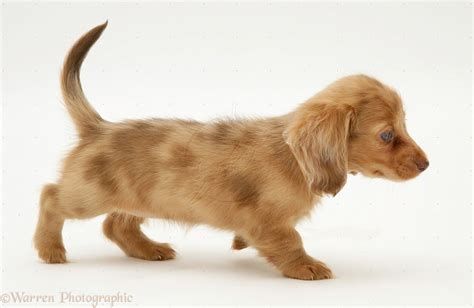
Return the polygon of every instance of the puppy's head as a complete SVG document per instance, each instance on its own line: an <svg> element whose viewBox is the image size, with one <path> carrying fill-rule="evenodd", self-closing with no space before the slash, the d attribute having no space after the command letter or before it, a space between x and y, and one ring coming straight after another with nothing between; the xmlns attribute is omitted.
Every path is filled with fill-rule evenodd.
<svg viewBox="0 0 474 308"><path fill-rule="evenodd" d="M345 184L348 172L355 173L359 172L366 176L384 178L396 181L408 180L415 177L427 168L429 164L425 154L408 134L405 123L405 115L400 97L396 92L378 81L365 75L354 75L338 80L300 106L293 114L284 136L292 151L312 191L317 194L329 193L335 195Z"/></svg>

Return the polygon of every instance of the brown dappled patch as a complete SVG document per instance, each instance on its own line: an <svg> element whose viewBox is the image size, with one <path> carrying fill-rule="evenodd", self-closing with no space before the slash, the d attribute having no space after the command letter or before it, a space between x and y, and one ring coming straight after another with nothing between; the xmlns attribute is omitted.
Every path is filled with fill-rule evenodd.
<svg viewBox="0 0 474 308"><path fill-rule="evenodd" d="M231 121L227 122L223 121L218 121L220 122L213 123L209 129L200 132L198 136L203 139L220 145L228 145L236 147L254 145L257 134L257 127L250 127L242 121Z"/></svg>
<svg viewBox="0 0 474 308"><path fill-rule="evenodd" d="M252 127L247 127L244 129L242 129L237 139L237 141L238 145L243 146L247 146L255 144L255 142L257 135L257 129Z"/></svg>
<svg viewBox="0 0 474 308"><path fill-rule="evenodd" d="M111 193L115 193L118 189L118 185L113 176L113 171L111 170L111 166L110 159L103 154L98 154L91 159L88 163L85 170L85 178L90 181L99 180L100 185L103 189Z"/></svg>
<svg viewBox="0 0 474 308"><path fill-rule="evenodd" d="M196 159L195 155L192 152L189 148L180 144L175 144L171 149L171 157L170 164L172 167L181 168L185 168L193 166L194 163Z"/></svg>
<svg viewBox="0 0 474 308"><path fill-rule="evenodd" d="M171 131L171 127L163 125L154 125L146 121L137 121L115 131L112 137L112 146L114 150L118 150L133 151L133 146L140 147L140 151L159 144L165 141Z"/></svg>
<svg viewBox="0 0 474 308"><path fill-rule="evenodd" d="M256 180L249 176L244 174L229 174L224 182L227 187L233 195L234 201L238 203L241 206L257 206L260 196L259 184Z"/></svg>
<svg viewBox="0 0 474 308"><path fill-rule="evenodd" d="M232 136L234 128L234 124L229 122L219 121L220 122L213 123L206 127L202 130L198 132L197 137L207 142L211 142L218 145L228 145L233 143L230 137Z"/></svg>

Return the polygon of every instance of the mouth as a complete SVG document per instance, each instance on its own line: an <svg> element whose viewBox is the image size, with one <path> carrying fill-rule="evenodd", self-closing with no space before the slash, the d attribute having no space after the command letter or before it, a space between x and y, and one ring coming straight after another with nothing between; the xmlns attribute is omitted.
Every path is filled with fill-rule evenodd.
<svg viewBox="0 0 474 308"><path fill-rule="evenodd" d="M413 177L408 176L407 178L407 175L400 172L399 173L397 169L393 172L387 169L388 173L380 171L381 170L377 169L372 172L372 176L374 177L386 179L392 181L399 182L407 180Z"/></svg>
<svg viewBox="0 0 474 308"><path fill-rule="evenodd" d="M414 178L420 174L420 173L418 170L418 169L410 167L404 165L400 165L397 169L396 167L396 173L401 180L408 180Z"/></svg>
<svg viewBox="0 0 474 308"><path fill-rule="evenodd" d="M373 173L375 176L384 177L385 175L384 173L378 170L374 170L376 171L373 171Z"/></svg>

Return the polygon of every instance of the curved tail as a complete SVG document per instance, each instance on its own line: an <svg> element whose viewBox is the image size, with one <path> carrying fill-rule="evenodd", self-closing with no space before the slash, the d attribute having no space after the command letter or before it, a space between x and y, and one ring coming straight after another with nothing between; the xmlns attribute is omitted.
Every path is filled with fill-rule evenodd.
<svg viewBox="0 0 474 308"><path fill-rule="evenodd" d="M105 23L95 27L89 31L76 41L66 57L63 66L61 74L61 89L64 102L78 132L81 137L85 137L95 132L100 124L104 121L88 101L83 92L80 80L80 68L89 50L99 38L107 25L107 21Z"/></svg>

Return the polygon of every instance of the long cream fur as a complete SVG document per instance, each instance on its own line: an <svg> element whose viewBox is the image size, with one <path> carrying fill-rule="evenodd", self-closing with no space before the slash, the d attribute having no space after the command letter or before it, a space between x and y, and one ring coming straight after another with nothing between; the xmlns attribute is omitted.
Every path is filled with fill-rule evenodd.
<svg viewBox="0 0 474 308"><path fill-rule="evenodd" d="M175 257L175 252L169 245L152 241L139 229L145 218L169 219L191 225L205 224L235 233L233 248L239 250L251 245L285 276L305 280L332 278L331 270L323 263L309 256L303 247L302 240L295 228L297 222L308 215L324 194L335 195L346 183L347 174L359 172L367 176L382 177L393 180L405 180L415 177L429 165L425 154L408 135L404 122L404 113L400 97L391 88L372 78L364 75L348 76L337 81L306 101L291 113L277 117L254 120L219 120L207 123L170 119L133 120L120 123L107 122L94 110L82 91L79 74L81 65L89 50L101 35L107 23L91 29L75 43L65 60L61 78L61 86L65 104L81 139L65 160L58 183L45 185L41 195L39 219L34 239L40 258L49 263L66 263L66 255L61 233L65 219L86 219L107 213L103 228L105 235L114 242L129 256L149 260L167 260Z"/></svg>

